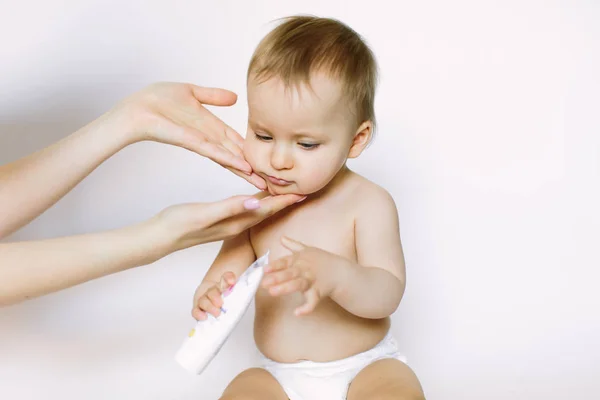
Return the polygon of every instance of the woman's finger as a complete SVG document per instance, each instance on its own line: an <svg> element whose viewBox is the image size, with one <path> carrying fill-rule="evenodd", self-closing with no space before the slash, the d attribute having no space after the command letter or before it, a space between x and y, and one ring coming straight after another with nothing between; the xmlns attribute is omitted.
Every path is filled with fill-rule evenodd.
<svg viewBox="0 0 600 400"><path fill-rule="evenodd" d="M264 198L260 201L261 205L261 212L265 213L270 215L279 211L284 208L296 203L303 201L307 197L302 195L294 194L285 194L283 195L269 196Z"/></svg>
<svg viewBox="0 0 600 400"><path fill-rule="evenodd" d="M249 174L244 171L241 171L237 169L229 167L225 167L230 171L247 181L258 189L261 190L266 190L267 186L263 178L262 178L253 172L249 173Z"/></svg>
<svg viewBox="0 0 600 400"><path fill-rule="evenodd" d="M244 158L242 149L243 143L240 146L240 143L233 140L227 135L228 128L225 124L222 128L222 134L218 136L218 140L220 140L222 146L237 156Z"/></svg>
<svg viewBox="0 0 600 400"><path fill-rule="evenodd" d="M252 168L248 162L243 158L216 144L201 140L197 140L190 143L190 150L210 159L215 162L229 169L232 168L236 170L245 172L247 174L252 174Z"/></svg>
<svg viewBox="0 0 600 400"><path fill-rule="evenodd" d="M217 106L230 106L236 103L237 99L237 95L233 92L225 89L209 87L203 87L191 84L188 84L191 89L194 96L199 102L203 104L207 104Z"/></svg>
<svg viewBox="0 0 600 400"><path fill-rule="evenodd" d="M253 226L285 208L290 206L306 198L295 194L286 194L284 195L269 196L259 201L259 207L253 211L242 216L236 221L231 221L236 224L236 225L240 232Z"/></svg>
<svg viewBox="0 0 600 400"><path fill-rule="evenodd" d="M240 134L232 128L228 126L226 126L225 131L225 135L242 149L243 149L244 144L244 140Z"/></svg>
<svg viewBox="0 0 600 400"><path fill-rule="evenodd" d="M279 211L297 202L302 196L288 194L269 197L260 200L255 196L236 196L210 203L202 203L182 205L175 208L178 212L166 213L178 221L185 220L197 235L190 240L186 240L179 243L184 248L194 245L223 239L239 233L259 223Z"/></svg>

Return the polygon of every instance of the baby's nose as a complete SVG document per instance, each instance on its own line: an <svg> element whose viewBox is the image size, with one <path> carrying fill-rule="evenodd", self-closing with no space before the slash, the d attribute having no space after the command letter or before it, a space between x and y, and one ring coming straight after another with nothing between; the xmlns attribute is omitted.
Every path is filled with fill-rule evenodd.
<svg viewBox="0 0 600 400"><path fill-rule="evenodd" d="M281 170L286 169L290 169L294 166L293 157L290 150L282 146L276 146L273 150L271 156L271 164L274 169Z"/></svg>

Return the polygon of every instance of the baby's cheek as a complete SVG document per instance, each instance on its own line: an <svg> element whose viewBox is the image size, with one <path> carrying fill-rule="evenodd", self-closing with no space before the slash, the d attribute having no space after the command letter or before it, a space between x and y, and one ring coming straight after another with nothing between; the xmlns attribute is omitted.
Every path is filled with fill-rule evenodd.
<svg viewBox="0 0 600 400"><path fill-rule="evenodd" d="M316 168L315 170L311 171L311 181L318 185L322 185L327 183L327 182L331 177L329 171L326 170L322 168Z"/></svg>
<svg viewBox="0 0 600 400"><path fill-rule="evenodd" d="M321 189L327 185L331 180L335 174L334 172L323 168L316 167L308 174L305 182L306 186L305 185L306 192L315 192Z"/></svg>
<svg viewBox="0 0 600 400"><path fill-rule="evenodd" d="M243 153L244 157L253 169L256 169L255 155L255 151L253 150L253 146L247 139L244 144Z"/></svg>

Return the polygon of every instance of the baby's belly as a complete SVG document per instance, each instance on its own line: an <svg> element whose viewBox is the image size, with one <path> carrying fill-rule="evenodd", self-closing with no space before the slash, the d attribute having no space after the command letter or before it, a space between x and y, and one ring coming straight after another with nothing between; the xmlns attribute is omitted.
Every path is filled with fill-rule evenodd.
<svg viewBox="0 0 600 400"><path fill-rule="evenodd" d="M278 362L294 362L302 360L309 360L317 362L324 362L342 359L370 349L383 339L389 329L390 323L389 318L376 320L359 318L346 311L330 299L322 300L315 311L308 315L296 317L293 310L304 301L300 294L280 298L272 297L262 289L256 295L256 312L254 330L254 335L257 347L266 357Z"/></svg>

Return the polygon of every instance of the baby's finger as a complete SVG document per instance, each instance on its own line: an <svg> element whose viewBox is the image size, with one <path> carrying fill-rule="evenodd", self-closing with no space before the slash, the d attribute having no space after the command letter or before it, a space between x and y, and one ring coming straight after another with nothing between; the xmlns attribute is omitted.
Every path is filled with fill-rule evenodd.
<svg viewBox="0 0 600 400"><path fill-rule="evenodd" d="M220 308L223 304L223 299L221 293L218 288L214 287L208 291L206 295L215 307Z"/></svg>
<svg viewBox="0 0 600 400"><path fill-rule="evenodd" d="M296 308L295 313L296 316L306 315L313 311L316 307L320 299L320 298L317 292L314 288L312 288L304 293L306 301L302 306Z"/></svg>
<svg viewBox="0 0 600 400"><path fill-rule="evenodd" d="M306 291L309 287L309 283L306 279L302 278L297 278L274 286L269 289L269 293L274 296L279 296L293 293L298 292L302 292Z"/></svg>
<svg viewBox="0 0 600 400"><path fill-rule="evenodd" d="M300 275L300 270L296 268L289 268L281 270L267 273L264 277L262 284L264 288L268 288L282 283L288 281L298 278Z"/></svg>
<svg viewBox="0 0 600 400"><path fill-rule="evenodd" d="M198 303L198 307L200 310L210 314L216 317L218 317L220 313L220 308L214 305L212 301L207 297L205 296L200 299Z"/></svg>
<svg viewBox="0 0 600 400"><path fill-rule="evenodd" d="M236 284L236 278L234 273L230 271L226 271L222 276L219 285L219 289L222 293L226 291Z"/></svg>
<svg viewBox="0 0 600 400"><path fill-rule="evenodd" d="M291 267L292 265L292 256L284 256L268 264L264 267L264 270L265 274L286 269Z"/></svg>
<svg viewBox="0 0 600 400"><path fill-rule="evenodd" d="M207 316L207 314L203 311L196 307L192 309L192 315L197 321L201 321L206 320Z"/></svg>

